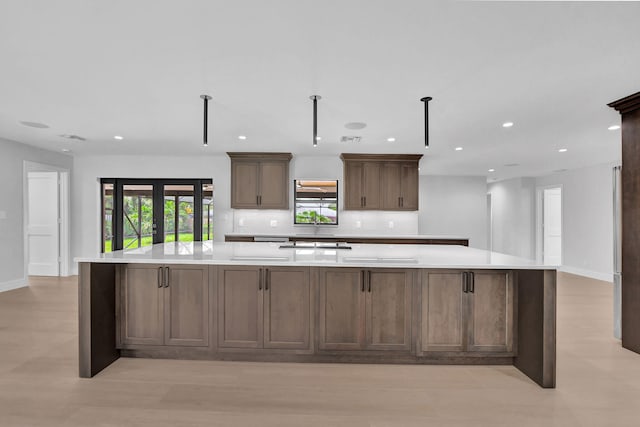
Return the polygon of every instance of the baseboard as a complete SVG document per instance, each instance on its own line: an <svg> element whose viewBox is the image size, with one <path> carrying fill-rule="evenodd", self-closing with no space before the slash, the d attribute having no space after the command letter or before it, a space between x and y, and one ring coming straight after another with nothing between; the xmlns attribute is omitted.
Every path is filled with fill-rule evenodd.
<svg viewBox="0 0 640 427"><path fill-rule="evenodd" d="M8 291L11 290L23 287L25 287L28 285L28 281L24 278L3 282L0 282L0 292Z"/></svg>
<svg viewBox="0 0 640 427"><path fill-rule="evenodd" d="M605 273L588 270L565 265L558 268L558 272L559 271L568 273L587 277L598 280L609 282L613 282L613 273Z"/></svg>

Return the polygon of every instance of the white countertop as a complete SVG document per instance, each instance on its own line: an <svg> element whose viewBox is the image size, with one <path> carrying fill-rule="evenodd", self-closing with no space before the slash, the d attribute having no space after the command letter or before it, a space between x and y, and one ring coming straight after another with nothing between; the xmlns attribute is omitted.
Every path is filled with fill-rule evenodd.
<svg viewBox="0 0 640 427"><path fill-rule="evenodd" d="M434 235L412 234L360 234L338 233L334 234L328 233L312 233L226 233L225 236L242 237L260 237L264 238L275 237L293 237L310 238L314 237L321 238L358 238L381 239L446 239L467 240L468 237L455 236L451 235Z"/></svg>
<svg viewBox="0 0 640 427"><path fill-rule="evenodd" d="M538 264L534 261L503 254L455 245L424 245L348 244L352 249L338 249L307 247L280 249L280 243L232 242L220 242L206 241L198 242L166 243L125 251L117 251L92 257L80 257L74 260L78 262L119 263L198 264L227 265L301 266L332 267L387 267L410 268L453 268L476 269L556 269L556 266Z"/></svg>

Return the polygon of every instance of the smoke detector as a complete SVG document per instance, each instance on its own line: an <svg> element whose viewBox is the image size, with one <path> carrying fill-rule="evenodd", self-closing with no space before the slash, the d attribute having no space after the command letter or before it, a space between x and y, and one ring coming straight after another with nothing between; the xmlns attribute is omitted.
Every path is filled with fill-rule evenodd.
<svg viewBox="0 0 640 427"><path fill-rule="evenodd" d="M366 123L360 122L350 122L345 124L345 128L353 130L357 130L365 128L367 126Z"/></svg>
<svg viewBox="0 0 640 427"><path fill-rule="evenodd" d="M340 140L341 142L346 143L356 143L360 142L362 137L360 136L342 136Z"/></svg>

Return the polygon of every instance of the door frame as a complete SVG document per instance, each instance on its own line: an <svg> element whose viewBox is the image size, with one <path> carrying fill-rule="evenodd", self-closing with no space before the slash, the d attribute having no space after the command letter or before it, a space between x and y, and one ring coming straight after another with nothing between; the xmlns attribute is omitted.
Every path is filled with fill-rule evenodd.
<svg viewBox="0 0 640 427"><path fill-rule="evenodd" d="M560 189L561 199L561 220L561 261L561 266L565 259L564 254L565 249L564 240L564 192L562 184L550 184L552 185L538 186L536 188L536 262L540 263L544 263L544 230L543 226L544 220L544 190L558 188Z"/></svg>
<svg viewBox="0 0 640 427"><path fill-rule="evenodd" d="M29 212L28 193L28 174L31 172L56 172L58 176L58 196L59 208L58 212L59 224L58 230L59 238L59 250L58 254L59 264L59 276L66 277L70 275L70 224L69 220L70 206L70 190L69 169L63 168L56 166L25 160L23 163L23 238L24 274L25 280L28 276L29 250L28 227L28 216Z"/></svg>

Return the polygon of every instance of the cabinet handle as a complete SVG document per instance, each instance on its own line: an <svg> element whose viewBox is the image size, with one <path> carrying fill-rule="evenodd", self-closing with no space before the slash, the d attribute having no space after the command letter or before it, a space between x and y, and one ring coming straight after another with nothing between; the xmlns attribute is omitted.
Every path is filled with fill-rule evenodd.
<svg viewBox="0 0 640 427"><path fill-rule="evenodd" d="M168 288L170 285L170 271L169 267L165 267L165 285L164 283L165 288Z"/></svg>
<svg viewBox="0 0 640 427"><path fill-rule="evenodd" d="M367 276L368 288L368 292L371 293L371 271L367 271Z"/></svg>
<svg viewBox="0 0 640 427"><path fill-rule="evenodd" d="M262 199L261 195L260 194L259 199L259 205L263 204L261 203Z"/></svg>
<svg viewBox="0 0 640 427"><path fill-rule="evenodd" d="M262 290L263 273L263 269L261 267L259 270L259 275L258 290Z"/></svg>
<svg viewBox="0 0 640 427"><path fill-rule="evenodd" d="M256 205L259 205L259 197L260 196L256 195Z"/></svg>
<svg viewBox="0 0 640 427"><path fill-rule="evenodd" d="M463 292L466 293L468 292L468 274L467 272L463 272L462 275L463 288Z"/></svg>
<svg viewBox="0 0 640 427"><path fill-rule="evenodd" d="M264 290L267 291L269 290L270 274L269 269L266 269L265 272L265 283Z"/></svg>
<svg viewBox="0 0 640 427"><path fill-rule="evenodd" d="M162 267L158 267L158 273L157 277L158 287L159 288L163 287L163 278Z"/></svg>
<svg viewBox="0 0 640 427"><path fill-rule="evenodd" d="M366 207L366 196L363 196L363 204L364 202L363 206Z"/></svg>
<svg viewBox="0 0 640 427"><path fill-rule="evenodd" d="M361 272L361 292L364 292L365 290L365 277L366 273L363 269Z"/></svg>
<svg viewBox="0 0 640 427"><path fill-rule="evenodd" d="M399 206L403 207L404 202L403 197L400 197L401 203L401 205Z"/></svg>
<svg viewBox="0 0 640 427"><path fill-rule="evenodd" d="M470 288L469 292L474 293L475 287L475 276L473 272L470 272Z"/></svg>

